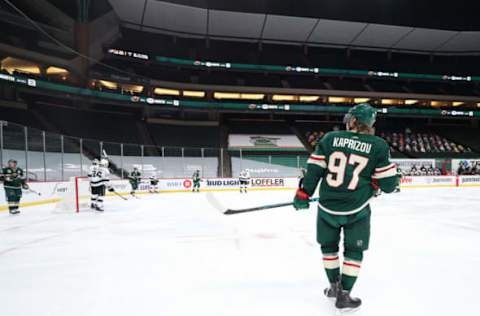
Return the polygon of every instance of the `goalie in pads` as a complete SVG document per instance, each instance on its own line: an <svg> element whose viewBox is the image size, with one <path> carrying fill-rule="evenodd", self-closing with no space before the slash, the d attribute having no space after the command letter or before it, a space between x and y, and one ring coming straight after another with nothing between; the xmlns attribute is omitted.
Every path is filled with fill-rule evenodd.
<svg viewBox="0 0 480 316"><path fill-rule="evenodd" d="M98 159L94 159L88 175L90 183L91 193L91 208L97 211L104 211L103 204L104 198L107 187L109 191L113 191L113 187L110 186L109 181L109 177L110 173L108 167L108 160L104 159L98 162Z"/></svg>
<svg viewBox="0 0 480 316"><path fill-rule="evenodd" d="M294 208L299 209L309 209L309 197L313 195L316 187L320 181L319 198L317 222L317 241L321 245L324 267L331 286L325 290L325 296L336 299L335 306L340 310L346 310L358 308L361 304L360 299L351 297L350 293L357 279L361 267L364 251L368 250L370 234L370 217L371 213L369 202L378 190L388 193L394 192L400 182L397 174L396 165L390 162L389 146L384 140L374 135L373 125L376 119L376 110L367 104L361 104L352 108L345 117L346 131L336 131L328 133L320 140L315 151L308 160L308 168L301 187L298 190L294 200ZM344 236L344 257L342 266L339 256L339 244L342 231Z"/></svg>

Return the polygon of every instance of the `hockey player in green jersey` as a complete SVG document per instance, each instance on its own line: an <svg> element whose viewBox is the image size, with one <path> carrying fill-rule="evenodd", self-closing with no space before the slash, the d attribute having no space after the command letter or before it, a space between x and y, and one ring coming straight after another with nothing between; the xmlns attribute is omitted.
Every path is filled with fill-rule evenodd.
<svg viewBox="0 0 480 316"><path fill-rule="evenodd" d="M2 169L1 180L3 181L6 198L10 214L20 214L19 205L22 195L22 189L28 190L28 184L26 184L26 178L23 170L17 167L17 161L12 159L8 161L8 166Z"/></svg>
<svg viewBox="0 0 480 316"><path fill-rule="evenodd" d="M370 216L371 212L369 203L377 190L392 194L399 184L399 178L397 174L396 165L390 162L389 145L382 139L375 136L373 126L376 119L376 110L368 104L361 104L352 108L345 116L346 131L336 131L326 134L317 145L315 152L309 157L307 172L301 186L298 190L294 199L294 206L297 210L309 208L309 200L320 181L319 197L317 221L317 240L322 249L324 266L330 285L325 291L325 296L336 299L335 306L341 310L355 309L361 305L361 300L349 296L360 271L364 251L368 250L370 234ZM344 255L342 269L338 255L341 231L343 231Z"/></svg>
<svg viewBox="0 0 480 316"><path fill-rule="evenodd" d="M141 180L141 174L136 166L133 170L128 177L132 189L130 194L133 196L135 196L135 192L138 188L139 184Z"/></svg>
<svg viewBox="0 0 480 316"><path fill-rule="evenodd" d="M192 177L193 187L192 192L199 192L200 188L200 182L202 181L200 177L200 171L198 170L196 170L193 175Z"/></svg>

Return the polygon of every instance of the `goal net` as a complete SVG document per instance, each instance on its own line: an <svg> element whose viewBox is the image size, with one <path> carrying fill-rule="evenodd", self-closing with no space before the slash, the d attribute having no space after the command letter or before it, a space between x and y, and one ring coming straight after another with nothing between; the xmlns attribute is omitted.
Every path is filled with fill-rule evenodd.
<svg viewBox="0 0 480 316"><path fill-rule="evenodd" d="M55 207L55 212L78 212L83 209L88 209L90 206L90 199L91 197L89 180L88 177L72 177L68 182L64 182L58 185L57 192L59 199Z"/></svg>

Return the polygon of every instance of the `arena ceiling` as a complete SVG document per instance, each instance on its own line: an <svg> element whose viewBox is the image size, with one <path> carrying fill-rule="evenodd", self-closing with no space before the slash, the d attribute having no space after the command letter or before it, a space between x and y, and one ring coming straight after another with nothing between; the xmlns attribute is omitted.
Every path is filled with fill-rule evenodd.
<svg viewBox="0 0 480 316"><path fill-rule="evenodd" d="M383 14L383 19L364 18L364 21L350 12L346 16L351 16L351 20L332 19L332 10L321 16L299 12L299 16L275 14L284 11L274 9L272 13L261 13L262 9L252 7L251 12L240 11L236 9L226 10L217 2L219 9L206 8L206 1L180 0L173 1L143 0L108 0L124 26L137 30L190 37L233 40L255 42L298 44L310 46L326 46L399 51L417 52L433 54L480 54L480 28L472 24L461 25L446 23L450 29L422 27L411 25L376 23L371 21L393 21L384 17L390 14ZM392 0L381 0L385 2L395 2ZM185 3L197 5L185 5ZM439 23L433 23L436 27Z"/></svg>

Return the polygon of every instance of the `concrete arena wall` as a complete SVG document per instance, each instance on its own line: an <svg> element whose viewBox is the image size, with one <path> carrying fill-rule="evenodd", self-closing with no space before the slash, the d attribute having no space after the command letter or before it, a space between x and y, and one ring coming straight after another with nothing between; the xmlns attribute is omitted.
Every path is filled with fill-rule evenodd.
<svg viewBox="0 0 480 316"><path fill-rule="evenodd" d="M480 186L480 176L429 176L425 177L404 177L401 181L401 187L406 189L415 188L462 187L467 187ZM30 187L41 194L41 196L24 190L21 207L25 207L48 204L58 203L60 195L67 187L68 182L30 182ZM252 178L249 190L253 191L262 190L295 190L298 185L298 178L294 177L288 177L286 178ZM201 191L206 192L211 192L234 191L238 190L238 179L232 178L205 178L201 183ZM190 192L192 187L192 179L182 178L174 179L160 179L158 187L160 193L167 193ZM128 195L130 191L130 185L127 180L112 180L111 183L117 192L123 195ZM138 194L148 194L149 182L145 180L140 183ZM0 211L5 211L7 207L5 196L2 191L0 194ZM108 193L107 196L112 196L112 193Z"/></svg>

